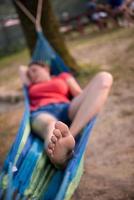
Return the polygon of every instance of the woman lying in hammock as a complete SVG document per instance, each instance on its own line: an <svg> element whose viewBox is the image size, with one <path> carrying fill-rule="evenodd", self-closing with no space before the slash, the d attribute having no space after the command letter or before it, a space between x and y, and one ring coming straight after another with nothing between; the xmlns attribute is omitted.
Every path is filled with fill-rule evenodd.
<svg viewBox="0 0 134 200"><path fill-rule="evenodd" d="M48 65L37 62L34 62L29 65L29 69L20 68L21 76L23 83L28 86L29 96L30 100L31 118L31 124L33 131L41 137L45 142L45 149L49 158L54 165L57 166L65 167L67 162L71 155L73 151L75 144L75 138L85 126L93 117L99 113L107 98L112 84L112 75L106 72L101 72L96 75L86 87L82 90L72 75L68 73L64 72L57 76L50 76L50 69ZM70 102L69 98L70 93L73 98ZM67 126L70 124L70 127Z"/></svg>

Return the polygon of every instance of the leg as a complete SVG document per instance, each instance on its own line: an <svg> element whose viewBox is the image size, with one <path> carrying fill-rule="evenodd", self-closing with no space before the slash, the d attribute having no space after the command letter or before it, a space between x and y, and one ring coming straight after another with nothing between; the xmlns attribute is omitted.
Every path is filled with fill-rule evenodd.
<svg viewBox="0 0 134 200"><path fill-rule="evenodd" d="M71 134L75 137L88 122L100 111L106 100L112 84L112 77L109 73L105 72L100 72L100 73L96 75L93 79L87 86L79 96L74 98L74 99L71 103L69 111L69 115L70 119L72 119L73 122L70 128L70 130Z"/></svg>
<svg viewBox="0 0 134 200"><path fill-rule="evenodd" d="M55 123L57 122L57 119L53 116L49 114L45 113L42 113L40 114L33 120L31 124L33 131L43 139L45 143L46 148L47 147L49 142L50 142L51 138L53 134L53 131L55 127Z"/></svg>
<svg viewBox="0 0 134 200"><path fill-rule="evenodd" d="M39 135L43 140L44 138L45 148L46 152L51 161L54 165L60 165L61 167L65 166L67 160L71 154L70 154L72 151L75 145L75 141L68 128L65 124L61 122L57 122L57 119L51 115L50 114L42 113L35 118L32 123L32 128L38 136Z"/></svg>

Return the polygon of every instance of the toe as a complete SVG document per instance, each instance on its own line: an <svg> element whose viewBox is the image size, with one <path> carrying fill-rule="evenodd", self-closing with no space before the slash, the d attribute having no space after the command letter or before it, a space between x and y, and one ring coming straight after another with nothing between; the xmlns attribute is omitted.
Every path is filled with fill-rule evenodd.
<svg viewBox="0 0 134 200"><path fill-rule="evenodd" d="M54 135L57 139L57 140L61 138L62 137L61 133L59 129L54 129L53 133Z"/></svg>
<svg viewBox="0 0 134 200"><path fill-rule="evenodd" d="M53 152L50 148L49 150L48 148L47 153L49 157L53 157Z"/></svg>
<svg viewBox="0 0 134 200"><path fill-rule="evenodd" d="M55 144L57 141L57 137L53 135L51 138L51 141Z"/></svg>
<svg viewBox="0 0 134 200"><path fill-rule="evenodd" d="M47 150L48 154L51 154L49 155L53 154L53 152L49 147Z"/></svg>
<svg viewBox="0 0 134 200"><path fill-rule="evenodd" d="M48 149L53 150L54 150L55 145L53 143L49 143L48 145Z"/></svg>
<svg viewBox="0 0 134 200"><path fill-rule="evenodd" d="M56 121L55 128L60 130L63 137L67 136L70 132L69 133L69 129L68 126L64 123L60 121L58 121L57 123Z"/></svg>

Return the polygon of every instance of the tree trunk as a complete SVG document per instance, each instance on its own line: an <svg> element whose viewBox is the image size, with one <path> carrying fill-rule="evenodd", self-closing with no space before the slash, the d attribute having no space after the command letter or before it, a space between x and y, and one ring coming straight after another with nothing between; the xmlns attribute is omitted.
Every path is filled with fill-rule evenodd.
<svg viewBox="0 0 134 200"><path fill-rule="evenodd" d="M69 53L64 42L63 36L60 34L59 29L59 25L57 20L54 14L51 4L50 0L44 0L43 3L42 14L41 23L43 31L46 37L50 43L53 47L63 59L67 65L73 69L74 70L76 70L77 66L76 62L75 61ZM14 3L18 14L21 21L22 26L27 43L30 50L31 55L33 51L33 50L35 46L36 38L36 33L34 24L30 21L28 17L19 9L15 3ZM21 0L21 1L26 8L35 16L36 16L36 12L38 0L34 0L30 1L26 0Z"/></svg>

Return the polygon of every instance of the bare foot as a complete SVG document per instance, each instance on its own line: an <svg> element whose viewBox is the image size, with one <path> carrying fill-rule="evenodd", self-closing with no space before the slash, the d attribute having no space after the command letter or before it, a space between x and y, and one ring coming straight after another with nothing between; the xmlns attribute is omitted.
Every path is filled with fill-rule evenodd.
<svg viewBox="0 0 134 200"><path fill-rule="evenodd" d="M75 143L74 137L71 134L67 125L59 121L57 122L56 122L54 131L53 132L53 137L52 135L51 140L48 145L47 152L48 155L51 161L55 166L58 165L62 167L63 166L66 164L70 153L74 149Z"/></svg>

